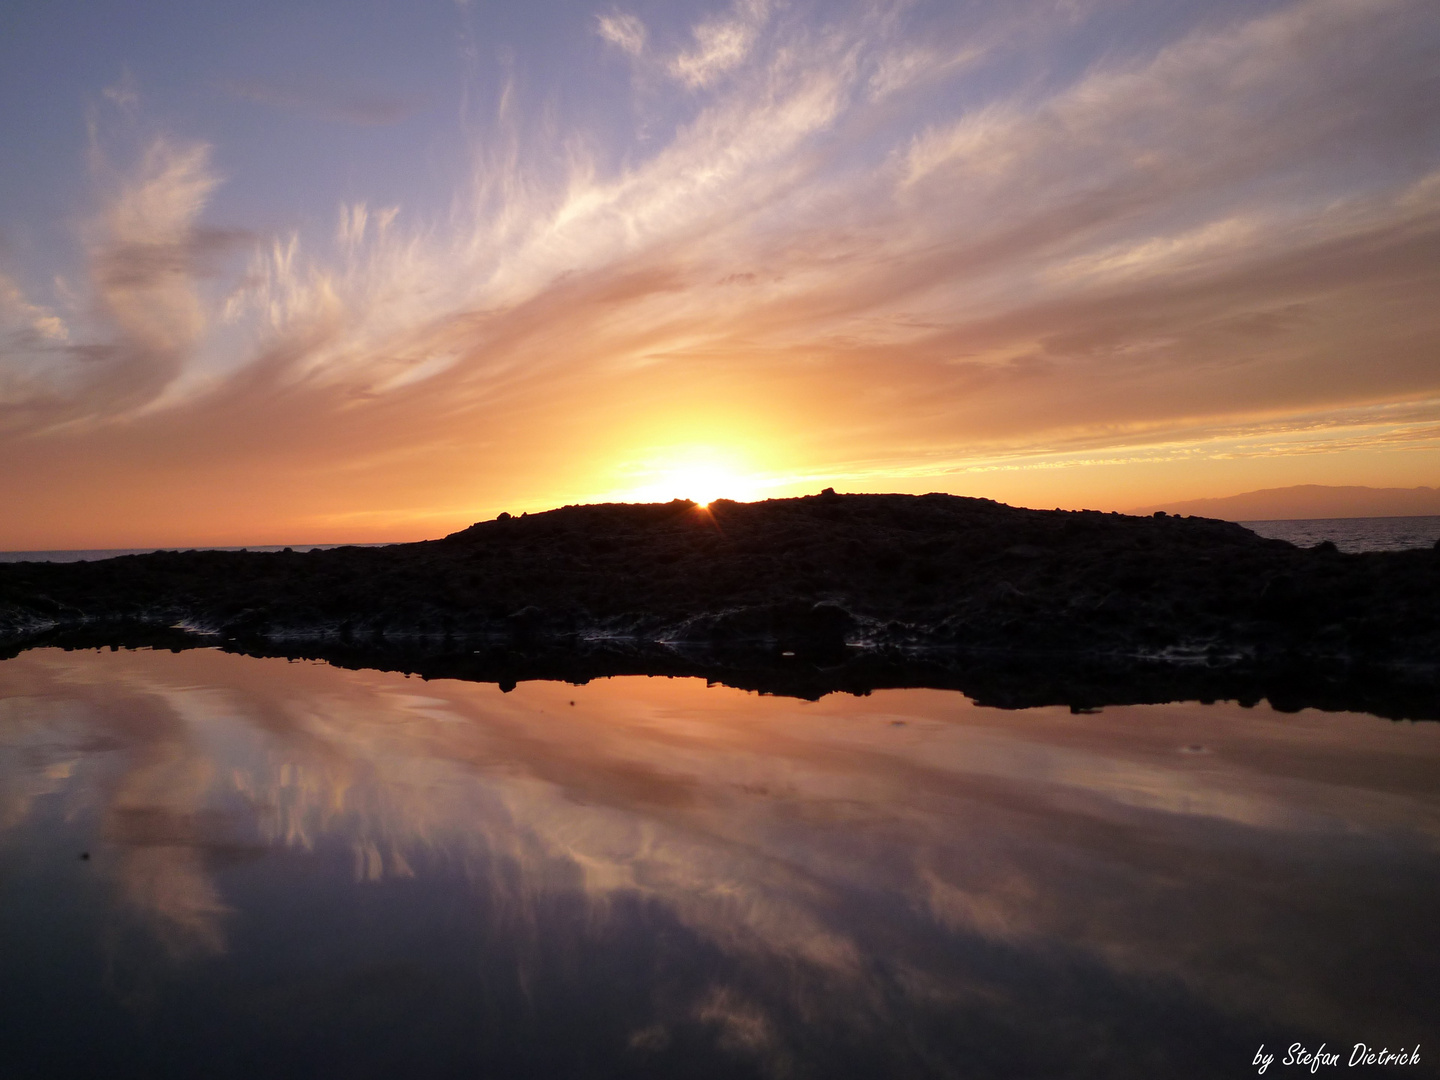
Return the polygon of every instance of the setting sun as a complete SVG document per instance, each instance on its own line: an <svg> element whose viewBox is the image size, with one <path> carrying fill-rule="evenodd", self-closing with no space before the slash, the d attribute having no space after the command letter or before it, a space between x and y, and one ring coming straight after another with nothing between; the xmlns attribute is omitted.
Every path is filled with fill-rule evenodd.
<svg viewBox="0 0 1440 1080"><path fill-rule="evenodd" d="M626 501L661 502L678 498L692 500L703 507L722 497L744 502L764 497L762 491L767 485L733 456L703 449L693 449L659 455L631 471L641 483L623 490L622 496Z"/></svg>

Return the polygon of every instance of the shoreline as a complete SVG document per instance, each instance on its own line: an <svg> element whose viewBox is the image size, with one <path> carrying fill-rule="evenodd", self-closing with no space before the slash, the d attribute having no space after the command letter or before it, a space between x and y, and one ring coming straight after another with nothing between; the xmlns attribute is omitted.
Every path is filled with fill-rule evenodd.
<svg viewBox="0 0 1440 1080"><path fill-rule="evenodd" d="M749 678L758 689L789 685L798 666L809 689L931 679L983 686L985 670L1013 669L1000 697L1023 699L1026 681L1048 686L1050 670L1066 670L1063 693L1085 708L1087 671L1120 692L1126 678L1226 697L1268 696L1263 687L1292 685L1304 670L1320 697L1357 678L1359 701L1393 684L1404 715L1440 716L1440 550L1343 554L1330 544L1304 550L1215 519L1030 510L959 497L827 494L756 503L579 505L519 518L503 516L438 540L373 548L345 547L307 552L160 552L87 563L0 563L0 651L68 641L107 644L159 634L261 654L371 659L360 667L409 662L417 671L465 668L457 657L489 657L475 670L503 671L607 669Z"/></svg>
<svg viewBox="0 0 1440 1080"><path fill-rule="evenodd" d="M390 671L422 678L494 683L505 693L521 682L550 681L581 685L600 679L631 676L693 678L754 693L813 701L834 693L860 696L891 689L956 690L980 705L1010 710L1060 705L1080 714L1113 706L1192 701L1233 701L1248 709L1266 701L1279 712L1320 711L1365 713L1393 721L1440 721L1440 680L1434 667L1338 663L1297 656L1233 657L1222 662L1159 656L1088 653L1027 654L1013 651L851 646L803 654L762 648L723 648L614 639L537 644L527 647L491 640L419 639L343 643L337 639L241 639L145 624L98 624L87 629L48 632L0 643L0 662L32 649L181 651L211 649L263 659L322 662L340 669Z"/></svg>

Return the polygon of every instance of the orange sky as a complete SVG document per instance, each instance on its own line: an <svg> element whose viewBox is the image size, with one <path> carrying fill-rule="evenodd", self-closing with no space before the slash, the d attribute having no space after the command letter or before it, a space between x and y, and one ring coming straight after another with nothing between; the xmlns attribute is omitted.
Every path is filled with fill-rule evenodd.
<svg viewBox="0 0 1440 1080"><path fill-rule="evenodd" d="M1440 118L1432 70L1440 19L1424 0L1182 5L1122 32L1105 5L809 8L749 1L695 9L667 32L648 9L556 13L580 58L555 86L526 79L547 39L475 61L496 71L487 96L467 84L463 122L400 118L465 164L432 168L412 203L369 195L366 178L393 164L354 122L347 176L297 175L293 205L264 185L287 168L220 108L186 110L158 69L90 88L78 203L58 211L74 244L69 260L0 234L0 549L399 540L437 536L496 514L606 498L763 497L819 491L950 491L1036 506L1119 508L1297 484L1440 485ZM245 86L244 107L294 100ZM317 140L347 120L341 112L314 121Z"/></svg>

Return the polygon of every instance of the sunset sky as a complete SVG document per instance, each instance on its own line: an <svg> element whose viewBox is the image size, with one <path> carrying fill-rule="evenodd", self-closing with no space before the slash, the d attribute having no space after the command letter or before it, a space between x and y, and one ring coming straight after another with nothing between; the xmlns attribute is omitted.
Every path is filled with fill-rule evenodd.
<svg viewBox="0 0 1440 1080"><path fill-rule="evenodd" d="M1115 509L1292 484L1440 485L1440 6L1432 0L1189 0L582 2L87 3L50 0L0 9L0 549L405 540L441 535L483 518L581 501L793 495L817 491L947 491L1034 506Z"/></svg>

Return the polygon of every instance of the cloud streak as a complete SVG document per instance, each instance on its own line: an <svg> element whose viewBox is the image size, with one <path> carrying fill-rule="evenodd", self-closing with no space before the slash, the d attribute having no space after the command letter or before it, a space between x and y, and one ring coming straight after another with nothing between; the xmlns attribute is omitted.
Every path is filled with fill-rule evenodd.
<svg viewBox="0 0 1440 1080"><path fill-rule="evenodd" d="M331 122L364 126L384 126L398 123L407 119L423 108L423 103L384 94L354 94L337 90L311 89L262 83L230 80L220 83L221 88L233 98L267 106L284 112Z"/></svg>

